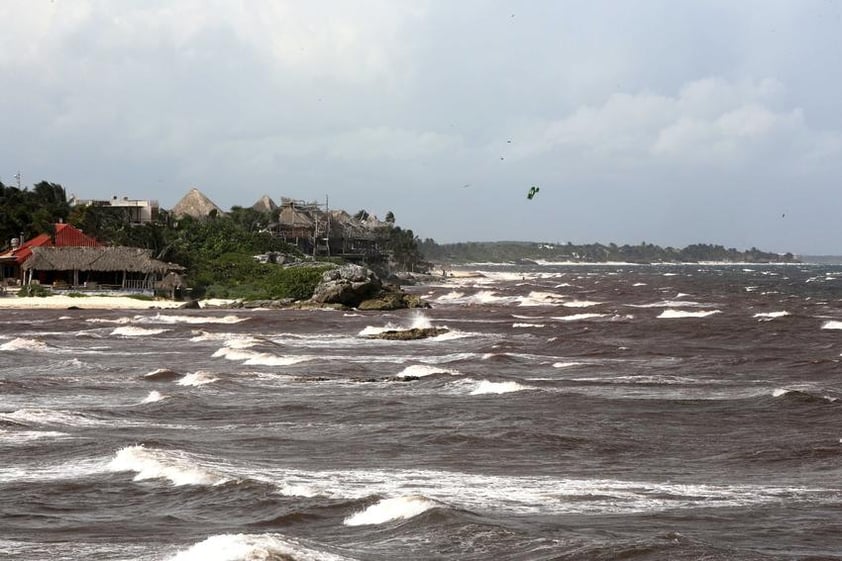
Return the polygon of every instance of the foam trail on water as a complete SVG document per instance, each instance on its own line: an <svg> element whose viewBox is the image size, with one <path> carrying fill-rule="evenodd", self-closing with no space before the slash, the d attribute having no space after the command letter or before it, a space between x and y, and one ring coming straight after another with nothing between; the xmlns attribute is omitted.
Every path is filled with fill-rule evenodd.
<svg viewBox="0 0 842 561"><path fill-rule="evenodd" d="M145 328L133 326L116 327L111 333L111 335L115 335L127 337L138 337L156 335L169 331L168 329L160 328Z"/></svg>
<svg viewBox="0 0 842 561"><path fill-rule="evenodd" d="M790 313L786 311L774 311L776 312L756 313L752 316L761 320L762 321L768 321L776 318L783 317L790 315Z"/></svg>
<svg viewBox="0 0 842 561"><path fill-rule="evenodd" d="M345 526L376 525L395 520L412 518L432 508L436 507L437 503L420 495L408 496L384 499L373 505L348 517L344 521Z"/></svg>
<svg viewBox="0 0 842 561"><path fill-rule="evenodd" d="M574 314L567 316L553 316L552 319L559 321L574 321L604 317L608 314L592 313L581 313L579 314Z"/></svg>
<svg viewBox="0 0 842 561"><path fill-rule="evenodd" d="M721 312L719 310L697 311L693 312L673 309L667 309L656 317L665 319L688 318L704 318Z"/></svg>

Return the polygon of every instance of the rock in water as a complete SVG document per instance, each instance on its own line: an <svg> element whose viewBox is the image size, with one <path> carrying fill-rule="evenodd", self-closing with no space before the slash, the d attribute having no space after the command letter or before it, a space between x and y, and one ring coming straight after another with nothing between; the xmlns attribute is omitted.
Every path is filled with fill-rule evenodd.
<svg viewBox="0 0 842 561"><path fill-rule="evenodd" d="M322 279L315 289L311 300L316 303L327 304L340 304L351 307L356 307L365 300L377 295L382 288L382 283L374 272L358 265L351 264L327 271L323 274Z"/></svg>
<svg viewBox="0 0 842 561"><path fill-rule="evenodd" d="M434 337L448 332L448 328L441 328L431 327L429 328L415 328L404 330L389 330L376 334L370 335L369 338L391 340L413 340Z"/></svg>

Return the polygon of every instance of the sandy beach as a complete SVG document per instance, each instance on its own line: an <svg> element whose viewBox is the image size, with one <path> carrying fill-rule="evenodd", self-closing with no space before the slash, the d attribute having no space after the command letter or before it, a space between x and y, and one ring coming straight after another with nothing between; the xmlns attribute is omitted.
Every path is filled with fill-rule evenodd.
<svg viewBox="0 0 842 561"><path fill-rule="evenodd" d="M0 296L0 309L67 309L73 307L83 309L168 309L179 308L185 302L161 299L157 300L144 300L123 296L93 296L73 297L62 295L53 295L42 297L20 297L13 291Z"/></svg>

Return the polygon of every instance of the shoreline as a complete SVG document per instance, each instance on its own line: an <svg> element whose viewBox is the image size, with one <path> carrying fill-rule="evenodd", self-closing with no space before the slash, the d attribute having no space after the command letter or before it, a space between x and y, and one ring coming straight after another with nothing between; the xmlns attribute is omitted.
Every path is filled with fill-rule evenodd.
<svg viewBox="0 0 842 561"><path fill-rule="evenodd" d="M0 310L34 310L38 309L53 310L75 309L88 310L119 310L174 309L182 307L186 302L167 300L143 300L126 296L91 296L73 297L61 295L52 295L41 297L19 297L15 292L8 292L4 295L0 295Z"/></svg>

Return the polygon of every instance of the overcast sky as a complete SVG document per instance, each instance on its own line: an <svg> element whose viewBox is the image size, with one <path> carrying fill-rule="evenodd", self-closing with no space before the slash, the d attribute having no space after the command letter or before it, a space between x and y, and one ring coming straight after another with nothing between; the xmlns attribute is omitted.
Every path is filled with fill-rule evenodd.
<svg viewBox="0 0 842 561"><path fill-rule="evenodd" d="M842 254L842 2L834 0L681 1L467 0L0 0L0 128L0 182L13 186L19 169L24 187L47 179L82 198L158 199L162 208L170 208L194 186L223 208L251 205L263 195L318 201L353 212L364 208L381 217L393 210L398 224L439 242L505 240L587 243L651 243L681 247L696 242L804 254ZM541 189L531 201L525 195L533 184Z"/></svg>

